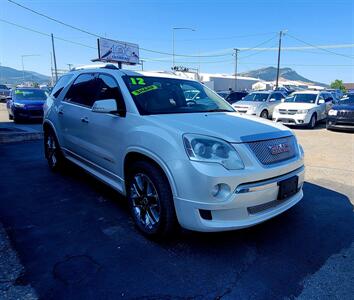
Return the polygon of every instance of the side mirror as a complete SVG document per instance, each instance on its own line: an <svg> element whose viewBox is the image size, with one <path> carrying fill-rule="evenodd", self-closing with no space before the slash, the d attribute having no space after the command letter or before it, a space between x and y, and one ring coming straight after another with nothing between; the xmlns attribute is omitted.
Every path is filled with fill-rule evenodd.
<svg viewBox="0 0 354 300"><path fill-rule="evenodd" d="M99 100L95 101L92 107L92 112L101 113L107 113L118 114L121 116L125 116L125 110L119 110L117 106L117 103L115 99L106 99L104 100Z"/></svg>
<svg viewBox="0 0 354 300"><path fill-rule="evenodd" d="M325 100L321 99L318 101L318 104L324 104L325 102Z"/></svg>

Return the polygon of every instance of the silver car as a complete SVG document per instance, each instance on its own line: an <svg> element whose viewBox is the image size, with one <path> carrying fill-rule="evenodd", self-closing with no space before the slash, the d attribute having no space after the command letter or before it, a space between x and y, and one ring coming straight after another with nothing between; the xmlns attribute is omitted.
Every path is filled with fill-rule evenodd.
<svg viewBox="0 0 354 300"><path fill-rule="evenodd" d="M243 100L236 103L233 106L237 112L246 114L253 115L267 119L271 119L273 112L274 108L284 100L286 96L283 92L279 91L260 91L258 92L253 92L244 97Z"/></svg>

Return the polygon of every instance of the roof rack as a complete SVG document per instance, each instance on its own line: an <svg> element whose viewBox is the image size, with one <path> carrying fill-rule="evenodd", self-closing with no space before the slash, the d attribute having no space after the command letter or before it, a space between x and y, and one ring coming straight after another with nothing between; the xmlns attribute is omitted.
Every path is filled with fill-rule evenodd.
<svg viewBox="0 0 354 300"><path fill-rule="evenodd" d="M114 65L110 63L104 63L100 64L97 64L85 65L72 68L71 71L83 70L88 69L100 68L111 69L118 69L116 70L120 69Z"/></svg>

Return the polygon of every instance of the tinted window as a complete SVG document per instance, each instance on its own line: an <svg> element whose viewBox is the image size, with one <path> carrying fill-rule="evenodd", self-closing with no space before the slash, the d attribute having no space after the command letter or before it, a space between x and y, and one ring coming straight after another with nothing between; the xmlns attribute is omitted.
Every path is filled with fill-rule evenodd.
<svg viewBox="0 0 354 300"><path fill-rule="evenodd" d="M244 97L243 101L250 101L263 102L267 101L269 94L267 93L251 93Z"/></svg>
<svg viewBox="0 0 354 300"><path fill-rule="evenodd" d="M70 80L71 79L73 75L69 74L71 75L65 75L59 78L59 79L55 85L52 91L51 95L53 98L57 98L61 92Z"/></svg>
<svg viewBox="0 0 354 300"><path fill-rule="evenodd" d="M101 74L97 79L99 90L97 96L94 100L99 100L114 99L116 100L118 104L122 104L123 102L122 96L118 85L115 79L112 77L108 75Z"/></svg>
<svg viewBox="0 0 354 300"><path fill-rule="evenodd" d="M5 85L0 85L0 89L6 89L7 91L8 87Z"/></svg>
<svg viewBox="0 0 354 300"><path fill-rule="evenodd" d="M234 92L235 93L231 93L226 99L229 103L233 103L240 100L247 95L246 93Z"/></svg>
<svg viewBox="0 0 354 300"><path fill-rule="evenodd" d="M86 73L88 74L83 74L79 75L71 86L65 97L65 101L71 102L89 107L91 107L96 99L96 97L98 90L98 82L95 77L95 74L91 73Z"/></svg>
<svg viewBox="0 0 354 300"><path fill-rule="evenodd" d="M270 98L272 98L276 100L276 101L280 101L283 97L282 94L278 93L274 93Z"/></svg>
<svg viewBox="0 0 354 300"><path fill-rule="evenodd" d="M292 96L286 98L285 102L289 102L306 103L315 103L317 96L317 94L307 94L303 93L299 94L294 93L296 94L292 94Z"/></svg>

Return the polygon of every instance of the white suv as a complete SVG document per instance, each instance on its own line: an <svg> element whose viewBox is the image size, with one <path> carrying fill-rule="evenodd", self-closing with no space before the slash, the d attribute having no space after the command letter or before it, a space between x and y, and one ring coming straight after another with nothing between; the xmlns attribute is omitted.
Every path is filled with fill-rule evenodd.
<svg viewBox="0 0 354 300"><path fill-rule="evenodd" d="M239 116L230 105L215 93L197 81L187 80L171 75L123 70L108 65L89 69L75 70L60 78L47 100L45 107L44 132L45 155L50 168L54 170L64 165L66 158L123 194L127 196L135 224L145 234L153 237L167 235L179 224L186 228L199 231L217 231L237 229L260 223L285 211L297 203L303 196L302 188L304 177L303 152L292 132L281 125L249 116ZM193 100L187 98L191 91L198 91L199 97Z"/></svg>
<svg viewBox="0 0 354 300"><path fill-rule="evenodd" d="M260 91L258 92L252 92L246 96L240 101L233 104L233 106L237 112L241 113L245 113L251 115L255 115L259 117L266 118L264 119L272 118L273 111L276 106L282 102L286 97L284 93L280 91Z"/></svg>
<svg viewBox="0 0 354 300"><path fill-rule="evenodd" d="M282 103L276 106L273 113L273 121L278 122L289 125L306 125L310 128L314 128L318 121L326 119L328 111L330 110L333 104L333 99L332 95L328 92L312 91L303 91L301 92L296 92L290 95L292 96L286 98L284 103Z"/></svg>

